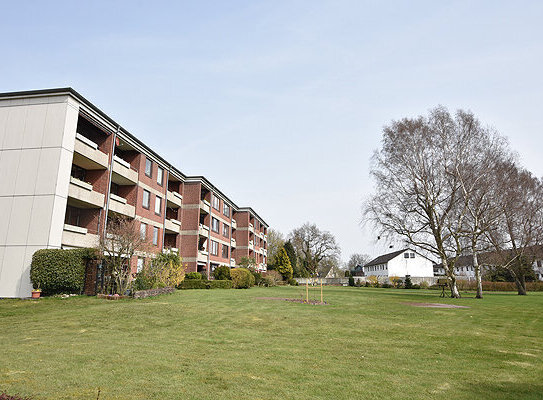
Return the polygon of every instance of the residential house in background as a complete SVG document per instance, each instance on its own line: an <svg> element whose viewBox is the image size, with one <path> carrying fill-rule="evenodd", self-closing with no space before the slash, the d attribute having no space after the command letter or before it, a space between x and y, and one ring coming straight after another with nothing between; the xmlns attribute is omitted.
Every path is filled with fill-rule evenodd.
<svg viewBox="0 0 543 400"><path fill-rule="evenodd" d="M434 276L433 261L411 249L407 248L379 256L363 266L363 276L375 276L379 278L400 277L404 277L408 275L419 278L430 278Z"/></svg>

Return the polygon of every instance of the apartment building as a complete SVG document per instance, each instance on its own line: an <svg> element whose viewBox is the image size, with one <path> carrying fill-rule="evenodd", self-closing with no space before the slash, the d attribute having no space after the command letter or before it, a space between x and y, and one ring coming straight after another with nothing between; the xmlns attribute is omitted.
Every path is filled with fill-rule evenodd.
<svg viewBox="0 0 543 400"><path fill-rule="evenodd" d="M29 275L32 253L41 248L71 248L96 246L101 235L106 235L108 218L120 215L138 220L141 235L149 239L157 251L172 251L180 254L189 271L203 271L210 275L212 270L219 265L235 266L243 257L255 258L259 270L266 270L268 224L252 208L238 206L203 176L186 176L71 88L0 93L0 221L0 297L28 297L31 290ZM130 262L135 272L144 260L135 256Z"/></svg>

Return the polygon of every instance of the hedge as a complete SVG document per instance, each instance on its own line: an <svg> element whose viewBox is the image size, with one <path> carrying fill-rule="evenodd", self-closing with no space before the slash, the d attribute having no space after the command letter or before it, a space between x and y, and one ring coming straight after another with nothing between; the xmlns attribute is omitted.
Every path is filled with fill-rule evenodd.
<svg viewBox="0 0 543 400"><path fill-rule="evenodd" d="M50 295L64 293L81 293L83 290L85 275L85 268L88 260L96 257L96 249L83 248L81 249L46 249L38 250L33 254L30 273L30 277L34 288L40 288L44 295Z"/></svg>
<svg viewBox="0 0 543 400"><path fill-rule="evenodd" d="M192 279L194 280L185 280L176 288L181 289L232 289L232 281L228 280L215 280L211 281L203 280L198 280Z"/></svg>
<svg viewBox="0 0 543 400"><path fill-rule="evenodd" d="M248 269L244 268L235 268L231 270L231 274L232 284L233 288L249 288L255 285L255 279L252 273Z"/></svg>

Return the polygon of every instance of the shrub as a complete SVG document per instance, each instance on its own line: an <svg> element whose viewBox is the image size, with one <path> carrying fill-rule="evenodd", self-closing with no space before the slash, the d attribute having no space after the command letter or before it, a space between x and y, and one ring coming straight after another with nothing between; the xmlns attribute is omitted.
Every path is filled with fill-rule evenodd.
<svg viewBox="0 0 543 400"><path fill-rule="evenodd" d="M202 280L202 275L198 272L190 272L185 275L185 280Z"/></svg>
<svg viewBox="0 0 543 400"><path fill-rule="evenodd" d="M413 284L411 287L411 289L419 289L422 287L418 284Z"/></svg>
<svg viewBox="0 0 543 400"><path fill-rule="evenodd" d="M363 285L366 287L371 287L371 286L370 282L366 280L365 284Z"/></svg>
<svg viewBox="0 0 543 400"><path fill-rule="evenodd" d="M232 281L230 280L215 280L211 281L208 281L208 288L211 289L231 289L232 287Z"/></svg>
<svg viewBox="0 0 543 400"><path fill-rule="evenodd" d="M213 276L215 280L229 280L231 279L230 274L230 267L226 266L218 266L213 272Z"/></svg>
<svg viewBox="0 0 543 400"><path fill-rule="evenodd" d="M297 280L293 278L292 278L288 280L288 284L292 286L298 286L299 284Z"/></svg>
<svg viewBox="0 0 543 400"><path fill-rule="evenodd" d="M423 289L428 289L429 287L429 283L426 281L422 281L420 284L420 288Z"/></svg>
<svg viewBox="0 0 543 400"><path fill-rule="evenodd" d="M209 287L209 283L210 282L199 279L185 279L182 283L176 287L179 289L208 289Z"/></svg>
<svg viewBox="0 0 543 400"><path fill-rule="evenodd" d="M87 261L96 257L96 249L83 248L81 249L44 249L36 251L33 256L31 265L30 276L34 288L40 288L44 295L48 295L64 293L81 293L84 285L85 270Z"/></svg>
<svg viewBox="0 0 543 400"><path fill-rule="evenodd" d="M232 284L233 288L249 288L253 286L255 281L254 277L248 269L244 268L235 268L230 271L231 273Z"/></svg>
<svg viewBox="0 0 543 400"><path fill-rule="evenodd" d="M268 282L268 286L275 286L282 282L282 276L279 272L275 270L270 270L272 271L267 271L264 275L266 278Z"/></svg>
<svg viewBox="0 0 543 400"><path fill-rule="evenodd" d="M368 286L375 287L379 288L379 282L377 276L373 275L372 275L367 278L367 283L368 281L370 285Z"/></svg>
<svg viewBox="0 0 543 400"><path fill-rule="evenodd" d="M351 277L352 275L351 276L351 271L349 270L345 270L344 276L347 277Z"/></svg>
<svg viewBox="0 0 543 400"><path fill-rule="evenodd" d="M249 268L249 272L250 271L254 278L254 284L257 286L263 285L263 277L261 273L257 271L253 268Z"/></svg>
<svg viewBox="0 0 543 400"><path fill-rule="evenodd" d="M381 288L391 288L394 286L391 284L387 283L383 283L381 286Z"/></svg>
<svg viewBox="0 0 543 400"><path fill-rule="evenodd" d="M411 279L409 275L406 275L404 284L404 288L407 289L412 289L413 287L413 285Z"/></svg>
<svg viewBox="0 0 543 400"><path fill-rule="evenodd" d="M348 281L348 285L353 287L355 286L355 282L354 277L349 275Z"/></svg>
<svg viewBox="0 0 543 400"><path fill-rule="evenodd" d="M133 287L135 291L146 290L152 289L154 284L154 283L150 276L142 271L136 274L136 278L134 281Z"/></svg>
<svg viewBox="0 0 543 400"><path fill-rule="evenodd" d="M402 287L403 283L403 280L400 278L396 276L390 276L389 279L391 286L395 288L399 288Z"/></svg>
<svg viewBox="0 0 543 400"><path fill-rule="evenodd" d="M279 251L275 257L275 269L287 280L293 277L293 269L291 265L290 260L284 247L282 247Z"/></svg>
<svg viewBox="0 0 543 400"><path fill-rule="evenodd" d="M358 287L362 287L362 283L361 279L357 279L356 282L355 286Z"/></svg>
<svg viewBox="0 0 543 400"><path fill-rule="evenodd" d="M276 282L275 279L272 278L267 276L263 276L262 279L261 286L269 287L274 286L276 286Z"/></svg>

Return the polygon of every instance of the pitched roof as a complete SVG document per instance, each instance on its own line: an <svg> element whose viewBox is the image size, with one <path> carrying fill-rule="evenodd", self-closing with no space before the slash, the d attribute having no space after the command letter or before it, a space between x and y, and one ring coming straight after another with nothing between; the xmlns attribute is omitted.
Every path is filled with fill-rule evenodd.
<svg viewBox="0 0 543 400"><path fill-rule="evenodd" d="M364 265L364 267L382 264L386 263L397 256L404 252L405 251L410 249L407 249L409 248L403 249L390 253L379 256L371 261Z"/></svg>

